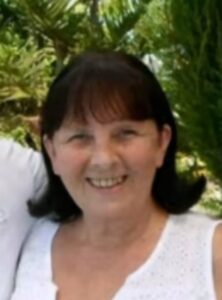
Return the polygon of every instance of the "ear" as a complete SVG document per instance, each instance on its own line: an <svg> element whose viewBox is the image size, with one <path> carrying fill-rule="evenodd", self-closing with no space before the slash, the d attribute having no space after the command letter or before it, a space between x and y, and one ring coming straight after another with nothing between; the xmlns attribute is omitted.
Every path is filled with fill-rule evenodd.
<svg viewBox="0 0 222 300"><path fill-rule="evenodd" d="M56 155L56 151L55 147L53 143L53 140L46 135L44 135L43 138L43 144L46 151L49 157L52 167L53 170L56 175L58 175L57 166L56 168L56 163L57 159L56 161L57 156Z"/></svg>
<svg viewBox="0 0 222 300"><path fill-rule="evenodd" d="M164 124L164 125L160 132L159 141L159 151L157 159L157 166L158 168L162 166L164 161L165 156L169 145L172 137L172 131L170 126L166 124Z"/></svg>

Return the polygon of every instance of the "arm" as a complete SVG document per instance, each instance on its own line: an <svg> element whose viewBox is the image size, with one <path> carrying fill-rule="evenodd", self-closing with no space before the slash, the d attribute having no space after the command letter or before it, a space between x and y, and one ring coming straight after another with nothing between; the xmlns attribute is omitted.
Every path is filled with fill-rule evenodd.
<svg viewBox="0 0 222 300"><path fill-rule="evenodd" d="M215 282L215 286L217 298L218 300L222 300L222 224L219 224L216 229L214 237L213 248L213 266Z"/></svg>

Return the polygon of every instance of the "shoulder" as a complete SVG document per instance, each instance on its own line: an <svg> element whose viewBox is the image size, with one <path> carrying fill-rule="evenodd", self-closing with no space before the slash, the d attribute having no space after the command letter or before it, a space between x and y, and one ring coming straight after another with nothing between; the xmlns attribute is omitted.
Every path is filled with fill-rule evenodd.
<svg viewBox="0 0 222 300"><path fill-rule="evenodd" d="M46 174L45 167L43 161L42 156L39 152L32 150L34 149L27 148L12 140L0 138L0 161L1 167L0 174L1 180L4 180L10 183L12 176L17 178L17 180L21 178L23 179L23 187L27 187L33 193L29 195L29 198L39 198L45 190L46 186Z"/></svg>
<svg viewBox="0 0 222 300"><path fill-rule="evenodd" d="M173 231L175 235L179 238L181 238L188 243L195 249L195 248L199 249L198 253L204 260L204 257L208 257L210 249L212 248L212 244L216 227L217 227L219 221L212 218L204 214L193 212L189 212L179 215L175 215L171 216L171 224L173 224ZM212 261L212 256L211 259Z"/></svg>
<svg viewBox="0 0 222 300"><path fill-rule="evenodd" d="M177 226L185 227L192 227L193 230L203 230L203 231L207 229L210 230L214 230L214 228L217 223L218 222L214 219L206 215L201 213L192 212L188 212L183 214L177 215L171 215L171 217L173 221Z"/></svg>
<svg viewBox="0 0 222 300"><path fill-rule="evenodd" d="M35 163L40 163L42 159L41 160L41 155L36 151L30 148L27 148L14 141L10 139L6 139L0 138L0 148L1 150L0 155L0 159L1 163L5 162L11 164L12 162L15 166L20 167L23 165L27 165L30 163L34 164Z"/></svg>
<svg viewBox="0 0 222 300"><path fill-rule="evenodd" d="M222 280L222 220L221 223L216 226L213 242L213 266L215 282L215 285L218 296L218 299L222 299L222 288L221 284Z"/></svg>
<svg viewBox="0 0 222 300"><path fill-rule="evenodd" d="M0 157L1 159L5 157L13 157L14 159L14 155L19 154L26 154L29 152L33 152L34 153L36 151L31 150L28 148L26 148L18 143L19 142L16 142L11 139L0 138L0 144L1 150Z"/></svg>

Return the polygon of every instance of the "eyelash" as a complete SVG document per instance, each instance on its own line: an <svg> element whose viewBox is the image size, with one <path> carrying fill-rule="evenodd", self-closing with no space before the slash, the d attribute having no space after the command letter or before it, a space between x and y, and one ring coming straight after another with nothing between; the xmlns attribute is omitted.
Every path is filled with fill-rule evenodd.
<svg viewBox="0 0 222 300"><path fill-rule="evenodd" d="M138 133L134 130L132 129L126 129L121 131L125 134L133 134L134 135Z"/></svg>
<svg viewBox="0 0 222 300"><path fill-rule="evenodd" d="M120 130L116 135L116 137L122 139L120 138L124 139L127 139L135 136L138 135L137 131L136 131L132 129L122 129L124 130Z"/></svg>
<svg viewBox="0 0 222 300"><path fill-rule="evenodd" d="M139 134L138 133L136 130L132 129L120 129L120 130L116 132L113 136L114 138L119 139L125 139L130 138ZM89 141L92 137L92 136L86 133L78 133L80 134L75 134L68 139L67 141L69 142L73 141L80 142L84 142Z"/></svg>
<svg viewBox="0 0 222 300"><path fill-rule="evenodd" d="M91 137L87 134L83 134L85 133L81 134L76 134L72 136L68 139L68 141L77 140L79 141L88 139Z"/></svg>

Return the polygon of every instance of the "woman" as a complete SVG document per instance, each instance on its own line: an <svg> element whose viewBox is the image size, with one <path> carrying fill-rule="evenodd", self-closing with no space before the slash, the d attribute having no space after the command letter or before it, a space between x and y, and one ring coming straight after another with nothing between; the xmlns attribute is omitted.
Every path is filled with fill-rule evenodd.
<svg viewBox="0 0 222 300"><path fill-rule="evenodd" d="M220 282L222 278L222 260L220 250L222 246L222 225L205 217L186 212L199 198L206 182L201 178L191 185L182 181L175 172L176 130L174 120L165 95L154 76L145 65L132 56L118 53L87 53L79 56L62 71L52 84L42 114L42 132L43 150L48 171L50 186L48 193L41 204L30 206L31 213L36 216L48 216L40 221L27 242L22 255L12 300L42 299L49 300L119 300L154 299L175 300L222 299L222 290Z"/></svg>

